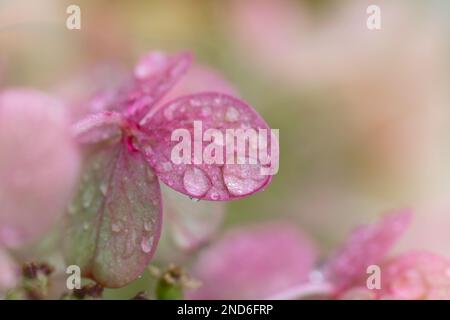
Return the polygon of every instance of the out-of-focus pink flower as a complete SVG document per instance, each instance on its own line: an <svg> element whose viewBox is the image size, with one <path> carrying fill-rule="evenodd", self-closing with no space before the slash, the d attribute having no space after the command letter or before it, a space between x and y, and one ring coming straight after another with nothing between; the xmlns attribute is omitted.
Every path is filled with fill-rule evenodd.
<svg viewBox="0 0 450 320"><path fill-rule="evenodd" d="M241 228L228 232L223 238L200 254L199 259L193 268L193 275L203 282L203 286L196 290L191 292L189 298L194 299L263 299L281 295L307 282L311 270L314 264L316 256L314 246L299 230L288 224L268 224L252 228Z"/></svg>
<svg viewBox="0 0 450 320"><path fill-rule="evenodd" d="M57 100L40 92L29 90L12 89L0 92L0 244L11 247L15 247L35 239L48 229L64 211L68 203L73 188L78 176L79 162L79 154L70 134L69 127L62 104Z"/></svg>
<svg viewBox="0 0 450 320"><path fill-rule="evenodd" d="M365 286L365 282L356 285L340 294L339 299L384 299L407 300L429 299L433 300L438 299L450 300L450 261L444 258L428 252L408 252L408 253L397 256L387 261L380 265L381 275L381 288L369 290Z"/></svg>
<svg viewBox="0 0 450 320"><path fill-rule="evenodd" d="M335 297L339 299L450 299L450 262L444 258L428 252L410 252L387 259L387 254L409 225L411 218L411 214L407 209L396 213L392 213L386 216L378 223L360 227L355 230L341 249L325 265L323 272L326 279L334 284ZM381 289L368 289L366 282L368 277L367 268L372 265L379 265L381 273Z"/></svg>
<svg viewBox="0 0 450 320"><path fill-rule="evenodd" d="M383 260L388 252L407 228L411 219L411 212L408 210L388 214L377 224L361 226L353 231L343 246L326 264L323 271L325 277L331 281L338 290L351 286L353 282L365 274L367 267Z"/></svg>
<svg viewBox="0 0 450 320"><path fill-rule="evenodd" d="M215 244L205 250L193 268L193 274L203 282L203 286L196 291L191 292L189 297L195 299L289 299L302 298L313 295L318 295L325 298L335 299L450 299L450 262L444 258L427 252L410 252L387 259L387 253L406 229L412 217L409 209L387 214L379 223L359 227L354 231L341 249L327 261L320 269L314 270L315 250L309 241L292 226L280 224L265 225L254 229L241 228L230 232ZM381 289L368 289L366 282L368 277L367 268L375 264L381 267Z"/></svg>

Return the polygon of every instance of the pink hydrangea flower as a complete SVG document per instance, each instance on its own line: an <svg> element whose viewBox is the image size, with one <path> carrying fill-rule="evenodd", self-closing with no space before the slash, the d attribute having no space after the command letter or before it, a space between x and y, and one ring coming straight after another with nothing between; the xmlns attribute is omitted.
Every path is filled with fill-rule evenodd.
<svg viewBox="0 0 450 320"><path fill-rule="evenodd" d="M386 215L378 223L357 228L341 248L320 267L314 266L316 252L310 241L305 241L304 236L291 226L269 225L254 229L243 228L230 232L202 253L193 268L193 274L204 282L203 286L190 294L190 298L215 299L293 299L311 296L333 299L450 299L450 265L448 260L434 254L423 252L410 252L386 260L387 253L407 228L412 215L407 209ZM381 267L381 289L368 289L366 282L368 275L366 271L368 267L375 264Z"/></svg>
<svg viewBox="0 0 450 320"><path fill-rule="evenodd" d="M311 241L296 228L286 223L273 223L251 228L238 228L227 233L218 241L202 252L193 268L193 275L199 279L203 284L200 288L191 292L188 298L195 299L262 299L275 298L287 294L295 296L298 287L308 282L310 272L314 265L316 258L316 251Z"/></svg>
<svg viewBox="0 0 450 320"><path fill-rule="evenodd" d="M75 142L71 137L69 122L66 116L64 108L60 101L43 93L35 91L22 89L9 89L0 93L0 245L11 247L16 247L34 240L48 230L65 211L76 183L79 167L79 153Z"/></svg>
<svg viewBox="0 0 450 320"><path fill-rule="evenodd" d="M409 252L386 259L388 252L404 232L410 223L411 215L410 211L402 211L386 216L376 224L359 227L354 231L341 249L328 261L323 270L326 278L334 284L334 297L341 299L450 299L450 262L444 258L428 252ZM366 284L367 276L366 269L372 265L379 265L381 273L381 287L377 289L369 289Z"/></svg>
<svg viewBox="0 0 450 320"><path fill-rule="evenodd" d="M69 210L66 249L69 262L81 266L85 275L108 287L120 287L137 278L143 271L153 254L160 236L162 219L162 207L159 180L171 188L193 198L220 201L239 199L260 191L271 181L272 176L260 173L263 166L259 163L254 164L177 164L171 161L171 150L178 142L170 140L175 129L187 129L191 134L191 143L195 144L194 121L201 121L204 129L217 129L224 133L226 129L247 128L269 130L269 126L254 109L239 99L224 93L210 92L196 93L176 98L166 103L160 103L165 95L177 82L189 67L192 58L188 53L171 56L156 52L145 55L135 68L132 81L116 91L108 91L96 97L97 106L105 111L91 115L74 125L74 131L80 143L86 146L85 168L79 191ZM278 150L277 142L268 138L269 147Z"/></svg>

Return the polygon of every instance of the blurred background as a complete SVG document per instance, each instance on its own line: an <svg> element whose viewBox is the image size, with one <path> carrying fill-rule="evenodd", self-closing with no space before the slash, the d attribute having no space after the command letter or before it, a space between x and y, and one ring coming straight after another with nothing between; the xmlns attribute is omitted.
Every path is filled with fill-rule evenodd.
<svg viewBox="0 0 450 320"><path fill-rule="evenodd" d="M218 233L233 226L269 220L286 220L300 228L315 241L323 255L329 253L355 225L369 222L392 209L408 207L414 209L415 217L412 227L396 249L429 249L450 258L450 58L449 25L450 3L444 0L350 1L313 0L181 1L122 1L0 0L0 87L32 87L74 98L79 91L94 90L112 70L131 68L141 54L154 49L174 52L187 50L193 52L197 63L211 67L231 83L241 97L257 109L272 127L280 130L280 170L267 190L246 199L227 204L223 225ZM71 3L81 7L81 30L66 29L67 8ZM381 7L381 30L368 30L366 8L371 3Z"/></svg>

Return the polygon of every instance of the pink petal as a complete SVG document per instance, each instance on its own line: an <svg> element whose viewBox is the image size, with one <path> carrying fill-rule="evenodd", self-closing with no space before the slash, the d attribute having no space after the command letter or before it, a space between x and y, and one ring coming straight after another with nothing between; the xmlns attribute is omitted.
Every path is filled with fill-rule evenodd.
<svg viewBox="0 0 450 320"><path fill-rule="evenodd" d="M224 94L214 93L201 93L180 98L168 103L156 111L143 125L147 132L149 140L140 142L146 147L146 153L159 178L170 187L191 197L210 200L230 200L245 197L262 189L271 181L272 175L264 173L268 166L261 164L260 158L251 157L257 162L253 164L248 163L250 158L248 147L244 158L245 164L225 164L227 147L225 137L226 129L253 129L256 135L259 129L265 129L264 137L270 136L266 154L275 152L270 167L277 167L278 159L278 145L269 127L257 112L247 104L233 97ZM171 141L172 135L176 129L184 129L189 132L191 145L190 160L194 161L195 145L199 147L200 155L204 154L207 147L213 145L218 149L222 150L221 162L208 164L203 161L199 164L176 164L171 156L173 149L181 140ZM223 141L206 142L201 140L194 131L194 124L201 125L200 135L209 129L216 129L222 135ZM259 152L257 142L250 147Z"/></svg>
<svg viewBox="0 0 450 320"><path fill-rule="evenodd" d="M93 144L116 138L120 138L121 134L121 129L126 120L124 118L120 113L109 111L102 112L90 115L79 121L72 126L72 132L79 143L89 143Z"/></svg>
<svg viewBox="0 0 450 320"><path fill-rule="evenodd" d="M190 253L208 242L218 231L223 221L225 210L224 203L220 202L201 201L197 201L179 193L163 185L162 185L165 221L161 239L158 245L157 259L170 263L181 261L187 258Z"/></svg>
<svg viewBox="0 0 450 320"><path fill-rule="evenodd" d="M28 90L8 90L0 93L0 243L15 247L35 239L48 230L63 213L69 201L78 176L79 166L79 153L70 133L69 126L63 106L58 100L39 92Z"/></svg>
<svg viewBox="0 0 450 320"><path fill-rule="evenodd" d="M315 260L315 251L311 243L298 229L288 224L267 224L254 228L241 228L228 232L223 238L200 254L199 258L193 269L193 275L203 282L201 287L190 294L189 298L194 299L264 299L270 297L306 282Z"/></svg>
<svg viewBox="0 0 450 320"><path fill-rule="evenodd" d="M137 121L141 120L149 111L151 107L169 91L187 70L191 63L193 57L187 53L170 56L159 52L151 52L144 56L137 64L134 70L135 83L127 93L126 101L124 101L124 105L120 107L124 112L126 116Z"/></svg>
<svg viewBox="0 0 450 320"><path fill-rule="evenodd" d="M362 226L353 231L341 249L329 260L325 266L324 271L325 276L335 284L336 288L341 289L346 288L354 282L366 274L367 267L380 262L404 232L409 224L411 219L411 213L408 209L403 211L395 212L385 216L381 221L375 224Z"/></svg>
<svg viewBox="0 0 450 320"><path fill-rule="evenodd" d="M162 207L160 190L158 180L140 153L130 150L127 144L114 144L98 146L88 158L79 191L69 208L68 221L66 236L66 252L68 263L77 265L81 267L84 275L90 277L106 287L121 287L136 279L143 272L154 253L160 235Z"/></svg>

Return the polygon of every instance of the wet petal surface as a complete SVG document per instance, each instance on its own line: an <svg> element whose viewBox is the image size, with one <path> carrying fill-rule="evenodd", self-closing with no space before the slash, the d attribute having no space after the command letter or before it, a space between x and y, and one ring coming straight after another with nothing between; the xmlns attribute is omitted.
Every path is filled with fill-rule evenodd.
<svg viewBox="0 0 450 320"><path fill-rule="evenodd" d="M201 93L180 98L168 103L159 109L143 124L148 136L148 141L141 141L142 147L149 150L146 155L158 176L168 186L191 197L210 200L230 200L244 197L263 189L270 181L272 176L263 172L268 162L262 164L258 148L259 135L263 137L261 141L267 141L265 155L270 155L272 144L276 154L273 158L273 163L278 161L278 145L268 126L258 113L251 107L238 99L224 94L214 93ZM188 135L179 139L171 135L181 130ZM188 147L179 153L175 150L180 149L182 142ZM174 155L183 157L182 161L174 161ZM244 148L238 153L240 140ZM234 162L228 161L230 155Z"/></svg>

